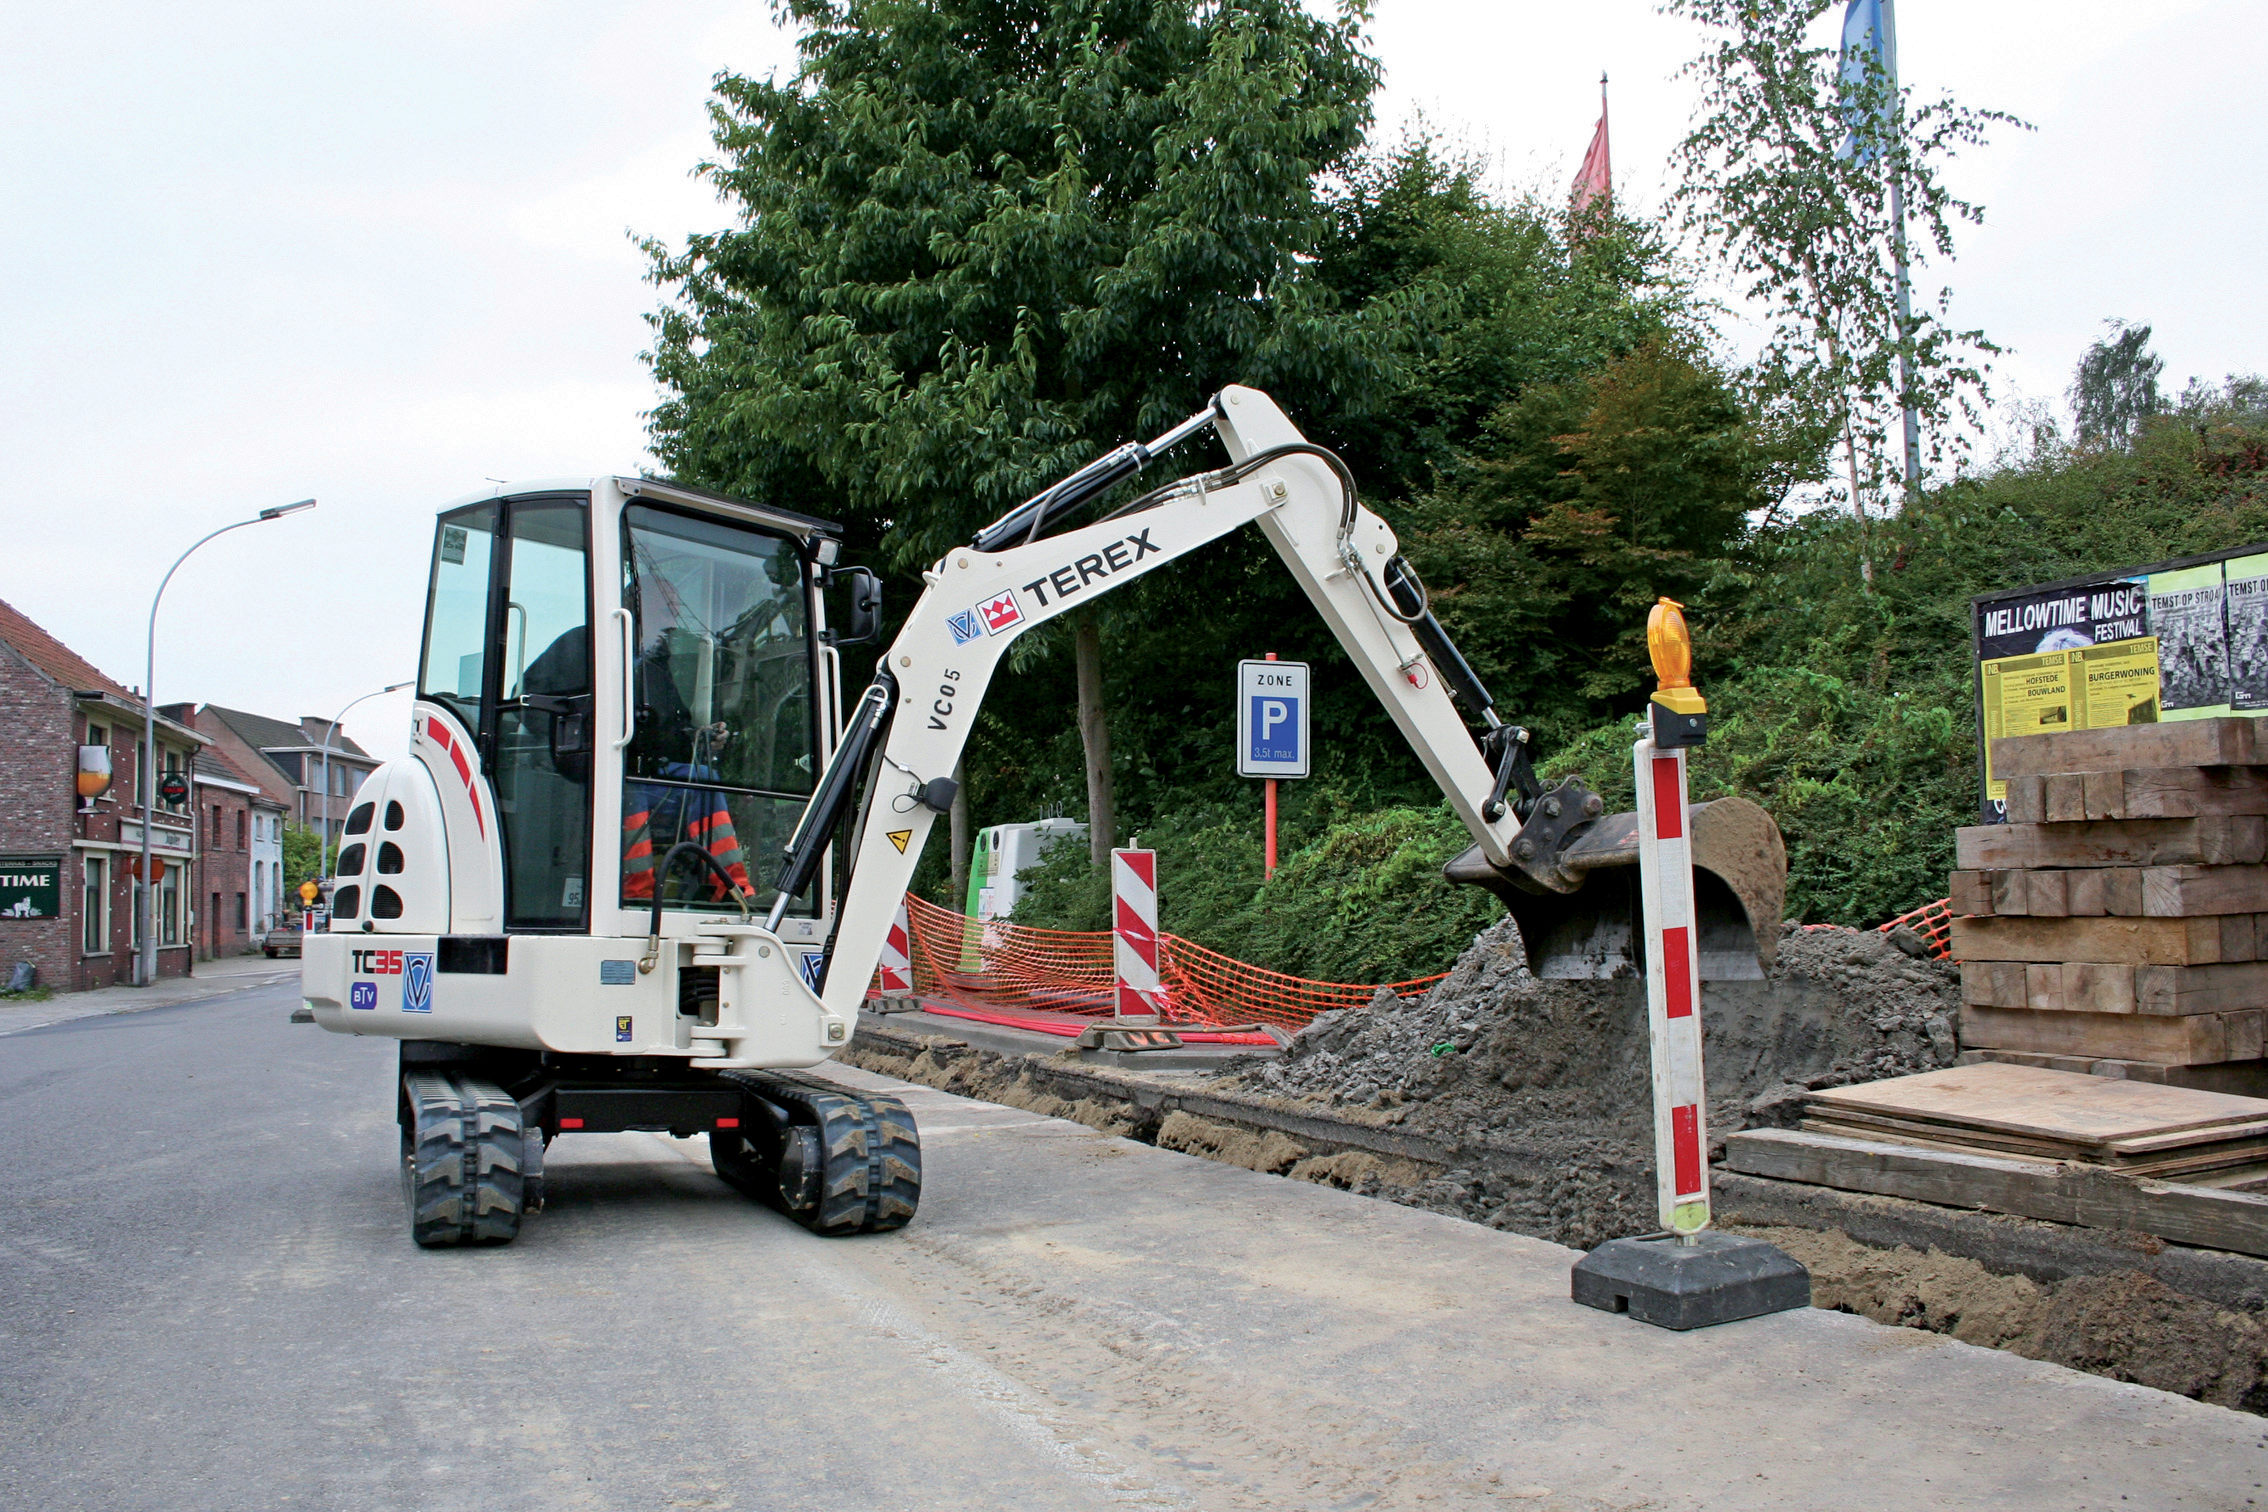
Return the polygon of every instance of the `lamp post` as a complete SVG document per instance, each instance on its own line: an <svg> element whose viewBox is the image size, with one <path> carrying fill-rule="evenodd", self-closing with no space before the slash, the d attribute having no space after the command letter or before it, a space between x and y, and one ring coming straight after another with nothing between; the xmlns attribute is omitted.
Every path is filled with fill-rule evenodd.
<svg viewBox="0 0 2268 1512"><path fill-rule="evenodd" d="M330 812L332 739L345 714L362 701L410 687L413 681L405 680L359 696L345 705L328 725L323 742L323 797L319 876L328 876L330 863Z"/></svg>
<svg viewBox="0 0 2268 1512"><path fill-rule="evenodd" d="M153 599L148 624L144 686L145 726L137 776L141 786L140 865L134 900L137 939L135 985L148 986L156 981L156 950L151 888L152 850L151 832L159 776L155 735L154 642L158 607L173 575L192 553L221 534L316 507L316 499L306 499L287 505L262 510L253 518L229 524L202 537L180 555L165 574Z"/></svg>

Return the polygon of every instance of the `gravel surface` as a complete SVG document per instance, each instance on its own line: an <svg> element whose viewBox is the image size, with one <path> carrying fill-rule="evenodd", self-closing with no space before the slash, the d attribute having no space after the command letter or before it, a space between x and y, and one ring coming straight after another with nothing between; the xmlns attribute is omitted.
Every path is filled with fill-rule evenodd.
<svg viewBox="0 0 2268 1512"><path fill-rule="evenodd" d="M1297 1037L1283 1060L1244 1072L1241 1087L1281 1097L1390 1110L1409 1128L1464 1147L1512 1146L1527 1156L1528 1178L1453 1171L1414 1190L1392 1191L1372 1175L1358 1189L1581 1248L1655 1226L1650 1065L1642 983L1637 980L1544 981L1529 973L1515 924L1506 918L1476 938L1449 975L1422 998L1400 999L1383 991L1367 1005L1321 1016ZM1712 1131L1791 1122L1807 1090L1931 1070L1951 1063L1957 1050L1958 969L1932 959L1911 933L1789 928L1768 982L1707 984L1702 995Z"/></svg>

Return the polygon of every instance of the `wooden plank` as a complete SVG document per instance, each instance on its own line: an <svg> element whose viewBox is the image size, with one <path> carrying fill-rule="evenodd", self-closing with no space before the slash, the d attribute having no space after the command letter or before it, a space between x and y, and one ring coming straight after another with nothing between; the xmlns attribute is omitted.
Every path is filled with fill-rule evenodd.
<svg viewBox="0 0 2268 1512"><path fill-rule="evenodd" d="M2137 1012L2152 1014L2229 1013L2268 1004L2268 962L2200 966L2140 966L2133 968L2133 993Z"/></svg>
<svg viewBox="0 0 2268 1512"><path fill-rule="evenodd" d="M2057 963L2027 963L2025 1007L2034 1011L2124 1014L2138 1011L2134 974L2136 968L2106 963Z"/></svg>
<svg viewBox="0 0 2268 1512"><path fill-rule="evenodd" d="M2023 871L2003 870L1990 870L1977 873L1985 878L1990 889L1994 914L2028 916L2031 912L2029 893L2029 874Z"/></svg>
<svg viewBox="0 0 2268 1512"><path fill-rule="evenodd" d="M2214 866L2185 865L2146 868L2140 878L2139 913L2154 917L2181 917L2210 914L2268 912L2268 866Z"/></svg>
<svg viewBox="0 0 2268 1512"><path fill-rule="evenodd" d="M1811 1092L1809 1107L1957 1124L2028 1137L2045 1137L2090 1144L2268 1122L2268 1100L2061 1072L1998 1062L1986 1062Z"/></svg>
<svg viewBox="0 0 2268 1512"><path fill-rule="evenodd" d="M2045 822L2056 823L2085 821L2089 817L2085 811L2083 777L2080 773L2050 775L2044 778L2045 800Z"/></svg>
<svg viewBox="0 0 2268 1512"><path fill-rule="evenodd" d="M2268 1196L2132 1178L2096 1167L1932 1150L1803 1131L1755 1130L1728 1134L1724 1167L1739 1173L2105 1229L2145 1232L2175 1243L2268 1256Z"/></svg>
<svg viewBox="0 0 2268 1512"><path fill-rule="evenodd" d="M1991 743L1991 764L1995 778L2160 768L2242 766L2255 764L2254 719L2244 716L2227 717L2004 738Z"/></svg>
<svg viewBox="0 0 2268 1512"><path fill-rule="evenodd" d="M2268 768L2254 766L2145 769L2087 775L2083 817L2090 819L2178 818L2217 815L2268 815ZM2037 779L2051 786L2058 778Z"/></svg>
<svg viewBox="0 0 2268 1512"><path fill-rule="evenodd" d="M2087 869L2066 873L2068 911L2070 916L2092 918L2106 917L2113 912L2108 905L2107 879L2111 874L2107 869Z"/></svg>
<svg viewBox="0 0 2268 1512"><path fill-rule="evenodd" d="M1949 942L1953 958L1964 961L2099 962L2138 965L2197 965L2255 961L2257 944L2254 914L2238 914L2163 919L2099 917L2037 918L1955 917Z"/></svg>
<svg viewBox="0 0 2268 1512"><path fill-rule="evenodd" d="M1949 878L1949 908L1955 915L1973 915L1986 916L1994 913L1988 874L1980 871L1953 871Z"/></svg>
<svg viewBox="0 0 2268 1512"><path fill-rule="evenodd" d="M1956 864L1964 869L2203 865L2208 866L2259 864L2268 853L2268 817L2240 815L2194 818L1964 826L1956 831Z"/></svg>
<svg viewBox="0 0 2268 1512"><path fill-rule="evenodd" d="M2240 1050L2259 1041L2263 1010L2175 1015L2015 1009L1971 1002L1962 1011L1961 1039L1964 1047L2003 1049L2036 1054L2082 1056L2193 1066L2250 1058L2231 1053L2232 1041Z"/></svg>
<svg viewBox="0 0 2268 1512"><path fill-rule="evenodd" d="M2248 1167L2268 1158L2268 1138L2228 1139L2163 1153L2132 1156L2090 1153L2077 1146L1939 1125L1911 1124L1839 1113L1833 1117L1805 1117L1797 1126L1803 1130L1851 1138L1981 1154L2048 1160L2082 1160L2126 1175L2184 1179L2236 1167Z"/></svg>
<svg viewBox="0 0 2268 1512"><path fill-rule="evenodd" d="M2034 870L2025 873L2028 911L2031 916L2046 918L2066 918L2070 912L2068 885L2070 873L2058 870Z"/></svg>
<svg viewBox="0 0 2268 1512"><path fill-rule="evenodd" d="M2007 823L2032 824L2045 822L2047 816L2046 793L2047 776L2035 774L2007 777L2004 798Z"/></svg>
<svg viewBox="0 0 2268 1512"><path fill-rule="evenodd" d="M1963 998L1966 1004L2022 1009L2028 1003L2025 970L2023 963L1963 961L1961 965Z"/></svg>

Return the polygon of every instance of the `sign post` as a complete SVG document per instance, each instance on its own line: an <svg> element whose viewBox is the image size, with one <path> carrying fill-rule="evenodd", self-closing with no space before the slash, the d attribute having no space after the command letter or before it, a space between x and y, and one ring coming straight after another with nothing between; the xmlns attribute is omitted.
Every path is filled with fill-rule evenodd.
<svg viewBox="0 0 2268 1512"><path fill-rule="evenodd" d="M1238 775L1265 778L1265 825L1264 876L1271 879L1277 866L1276 782L1286 778L1305 778L1310 775L1309 668L1305 663L1280 662L1271 652L1264 659L1239 662L1238 697Z"/></svg>
<svg viewBox="0 0 2268 1512"><path fill-rule="evenodd" d="M1710 1230L1697 926L1688 818L1686 751L1706 743L1707 705L1690 683L1691 647L1681 605L1664 597L1650 612L1646 637L1659 683L1633 748L1639 825L1640 903L1651 1054L1660 1235L1612 1240L1591 1251L1572 1271L1572 1300L1673 1329L1686 1329L1810 1305L1809 1273L1773 1245Z"/></svg>

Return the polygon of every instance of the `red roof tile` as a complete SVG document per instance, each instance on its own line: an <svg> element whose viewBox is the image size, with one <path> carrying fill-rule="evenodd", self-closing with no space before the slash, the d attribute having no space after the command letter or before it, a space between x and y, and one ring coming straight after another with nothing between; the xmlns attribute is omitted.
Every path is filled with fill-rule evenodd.
<svg viewBox="0 0 2268 1512"><path fill-rule="evenodd" d="M140 699L123 685L110 678L6 602L0 600L0 638L42 672L72 691L104 691L139 706Z"/></svg>

